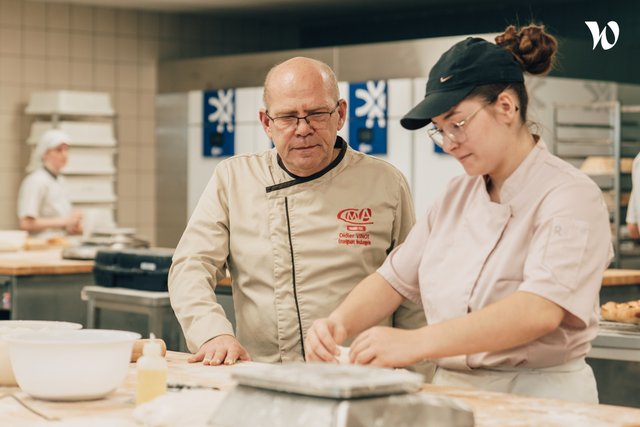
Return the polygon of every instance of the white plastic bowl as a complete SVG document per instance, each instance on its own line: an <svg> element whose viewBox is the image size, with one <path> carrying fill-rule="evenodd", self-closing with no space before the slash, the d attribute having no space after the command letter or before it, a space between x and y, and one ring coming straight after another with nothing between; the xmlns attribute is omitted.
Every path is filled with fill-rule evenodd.
<svg viewBox="0 0 640 427"><path fill-rule="evenodd" d="M140 338L140 334L132 332L109 330L86 329L82 330L35 332L8 337L10 356L17 382L22 390L33 397L47 400L70 401L98 399L112 392L122 384L128 370L130 357L134 341Z"/></svg>
<svg viewBox="0 0 640 427"><path fill-rule="evenodd" d="M24 248L25 243L28 236L28 232L21 230L0 230L0 251L18 251Z"/></svg>
<svg viewBox="0 0 640 427"><path fill-rule="evenodd" d="M8 320L4 321L0 321L0 386L15 386L17 385L10 361L9 350L9 346L4 338L14 335L23 334L26 332L30 332L54 330L74 330L81 329L82 325L78 323L56 321L18 320Z"/></svg>

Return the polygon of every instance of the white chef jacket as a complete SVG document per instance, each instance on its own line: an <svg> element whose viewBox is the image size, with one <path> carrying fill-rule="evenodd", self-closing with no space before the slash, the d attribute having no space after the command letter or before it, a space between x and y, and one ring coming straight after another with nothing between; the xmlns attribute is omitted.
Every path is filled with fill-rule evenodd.
<svg viewBox="0 0 640 427"><path fill-rule="evenodd" d="M541 140L502 186L499 204L490 200L484 177L461 176L452 180L445 193L411 231L404 244L393 251L378 271L396 290L409 299L423 305L429 324L435 324L479 310L518 291L534 293L558 304L578 320L581 327L571 327L563 323L557 330L534 341L511 349L443 358L436 361L439 366L461 370L496 367L542 368L557 366L586 355L597 333L598 323L599 294L603 273L611 258L612 251L608 212L600 190L589 177L549 152Z"/></svg>
<svg viewBox="0 0 640 427"><path fill-rule="evenodd" d="M632 190L628 204L626 219L626 223L640 224L640 153L633 159L632 170Z"/></svg>
<svg viewBox="0 0 640 427"><path fill-rule="evenodd" d="M65 185L64 177L60 175L56 177L42 166L30 173L22 182L19 192L18 203L18 218L32 217L33 218L47 218L64 217L70 215L72 211L72 206ZM51 233L45 231L39 235Z"/></svg>
<svg viewBox="0 0 640 427"><path fill-rule="evenodd" d="M340 304L355 285L381 265L389 251L402 242L414 223L414 209L406 180L396 168L384 161L352 150L341 137L335 145L342 148L340 154L325 170L305 178L292 178L281 165L275 149L258 154L239 155L225 160L218 165L199 202L176 249L169 277L171 304L184 331L189 349L195 353L203 343L216 336L235 333L215 297L214 288L228 267L231 276L237 327L236 336L254 360L269 363L303 360L303 343L306 332L314 320L326 317ZM416 328L425 325L424 314L419 306L407 301L394 315L394 325L405 328Z"/></svg>

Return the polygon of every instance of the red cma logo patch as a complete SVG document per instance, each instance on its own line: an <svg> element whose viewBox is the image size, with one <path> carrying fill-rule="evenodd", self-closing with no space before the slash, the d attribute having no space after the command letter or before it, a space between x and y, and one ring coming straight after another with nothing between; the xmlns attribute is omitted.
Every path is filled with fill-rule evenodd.
<svg viewBox="0 0 640 427"><path fill-rule="evenodd" d="M341 210L337 215L337 218L347 223L352 224L362 225L369 224L373 224L373 221L371 221L372 212L370 208L356 209L358 208L350 208Z"/></svg>

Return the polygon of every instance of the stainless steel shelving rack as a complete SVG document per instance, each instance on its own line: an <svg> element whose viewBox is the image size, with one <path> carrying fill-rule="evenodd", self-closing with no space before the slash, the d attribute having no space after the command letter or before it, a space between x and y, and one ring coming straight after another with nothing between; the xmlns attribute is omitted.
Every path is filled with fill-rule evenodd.
<svg viewBox="0 0 640 427"><path fill-rule="evenodd" d="M615 254L612 266L624 268L640 267L640 247L628 238L625 223L628 195L632 191L631 168L621 168L621 164L629 165L640 150L640 105L623 105L618 101L583 104L554 104L554 143L553 150L555 154L580 168L588 158L598 157L600 162L595 164L607 165L606 169L584 170L609 197L610 219L612 226L612 238Z"/></svg>

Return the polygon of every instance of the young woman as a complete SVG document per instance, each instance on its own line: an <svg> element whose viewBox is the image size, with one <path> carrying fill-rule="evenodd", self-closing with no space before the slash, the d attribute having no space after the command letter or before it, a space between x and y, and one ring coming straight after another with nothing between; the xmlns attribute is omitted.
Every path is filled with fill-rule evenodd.
<svg viewBox="0 0 640 427"><path fill-rule="evenodd" d="M65 234L82 234L82 216L81 212L73 210L64 183L64 179L61 175L61 171L67 163L70 138L65 132L55 129L49 129L42 134L35 148L32 152L31 161L28 169L30 173L23 181L19 190L18 207L18 215L20 228L42 238L49 238Z"/></svg>
<svg viewBox="0 0 640 427"><path fill-rule="evenodd" d="M598 296L602 275L612 255L608 214L598 187L587 176L550 153L543 142L527 126L527 96L522 73L543 74L550 70L558 45L540 26L529 26L518 31L511 26L492 43L478 38L467 38L444 53L429 74L425 98L400 121L404 127L413 130L429 125L427 135L463 165L466 174L452 180L439 200L413 228L404 244L392 251L378 271L362 281L327 319L317 320L308 331L306 341L307 361L335 361L339 344L358 334L350 348L350 362L402 368L421 360L433 360L439 366L432 383L594 403L598 402L594 375L584 359L597 332ZM415 331L373 326L393 311L405 298L423 304L429 325Z"/></svg>

